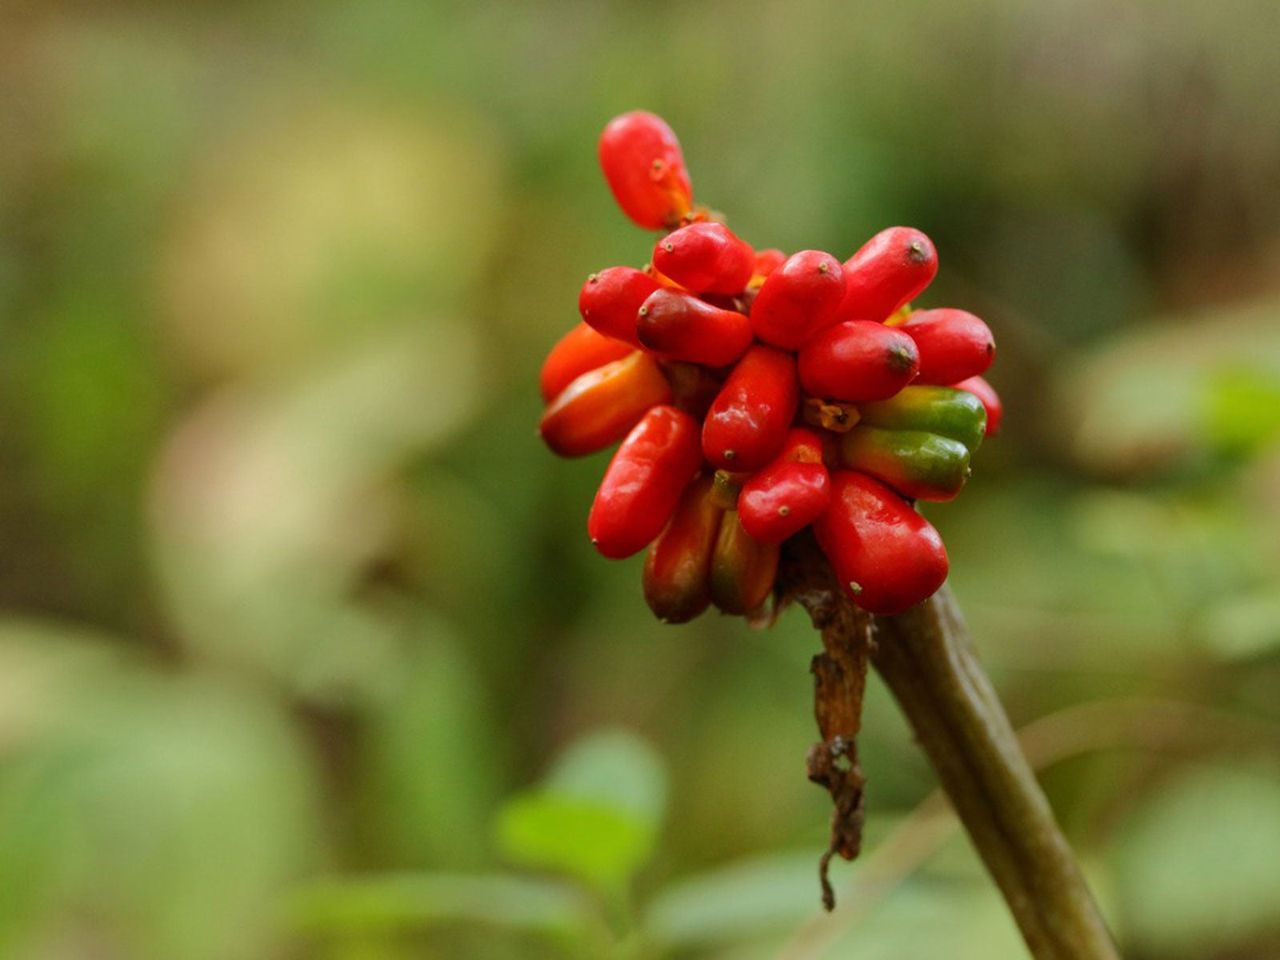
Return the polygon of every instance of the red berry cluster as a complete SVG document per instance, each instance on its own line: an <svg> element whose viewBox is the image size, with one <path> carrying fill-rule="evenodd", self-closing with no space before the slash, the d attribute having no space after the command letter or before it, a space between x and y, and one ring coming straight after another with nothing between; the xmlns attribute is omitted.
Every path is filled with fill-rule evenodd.
<svg viewBox="0 0 1280 960"><path fill-rule="evenodd" d="M935 247L923 232L902 226L883 230L843 263L824 251L756 251L694 201L680 146L667 124L653 114L634 111L611 120L599 140L599 161L618 205L640 227L664 231L644 269L615 265L590 276L579 293L582 321L553 347L542 368L542 438L555 453L571 457L593 453L621 440L589 512L588 532L599 553L621 559L649 547L644 569L644 596L663 621L686 622L713 604L726 613L749 614L764 606L775 580L781 543L809 526L855 603L875 614L899 613L931 595L947 576L948 560L938 532L914 509L914 500L951 500L968 478L970 455L1000 421L1000 399L980 376L995 357L993 335L980 318L959 309L912 310L906 305L926 288L938 270Z"/></svg>

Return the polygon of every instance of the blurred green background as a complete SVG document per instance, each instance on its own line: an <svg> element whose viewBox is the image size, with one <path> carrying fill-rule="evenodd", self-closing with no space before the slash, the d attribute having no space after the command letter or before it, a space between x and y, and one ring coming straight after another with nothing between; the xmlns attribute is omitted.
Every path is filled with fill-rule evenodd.
<svg viewBox="0 0 1280 960"><path fill-rule="evenodd" d="M652 240L618 214L595 166L594 138L611 115L641 106L664 114L681 136L697 193L753 244L848 254L884 225L913 224L936 239L943 269L922 304L966 306L989 320L1002 350L990 377L1007 401L1006 429L983 449L965 496L929 512L949 543L954 584L984 658L1125 949L1132 960L1259 960L1280 955L1280 7L1271 0L921 4L588 2L16 3L0 7L0 957L186 960L609 957L1017 958L1026 955L971 849L930 795L934 780L887 695L873 679L862 747L870 788L867 854L835 872L842 909L820 920L815 862L825 843L828 800L802 773L813 731L807 663L818 642L797 610L766 633L715 615L676 629L652 621L639 596L639 561L604 563L585 540L584 517L605 456L563 463L538 444L536 373L547 347L574 322L577 287L593 268L646 261Z"/></svg>

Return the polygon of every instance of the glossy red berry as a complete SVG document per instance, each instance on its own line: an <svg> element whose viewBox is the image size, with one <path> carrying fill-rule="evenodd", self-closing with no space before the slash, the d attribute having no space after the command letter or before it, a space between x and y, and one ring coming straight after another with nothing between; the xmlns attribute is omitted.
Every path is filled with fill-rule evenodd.
<svg viewBox="0 0 1280 960"><path fill-rule="evenodd" d="M636 111L617 116L605 128L598 143L598 156L604 174L617 203L628 217L644 229L674 228L692 210L692 188L677 138L669 126L660 118L649 112Z"/></svg>
<svg viewBox="0 0 1280 960"><path fill-rule="evenodd" d="M919 361L917 346L910 336L894 328L868 321L853 321L840 323L822 330L806 343L799 352L798 367L801 382L808 395L856 403L880 400L893 396L916 377Z"/></svg>
<svg viewBox="0 0 1280 960"><path fill-rule="evenodd" d="M571 382L580 375L627 356L634 351L630 345L602 335L584 323L579 323L560 339L549 352L542 366L540 377L540 392L545 403L551 401Z"/></svg>
<svg viewBox="0 0 1280 960"><path fill-rule="evenodd" d="M701 464L697 422L687 414L669 406L661 405L651 408L627 436L609 464L592 506L588 520L588 533L593 544L604 557L618 559L633 555L651 543L668 523L686 486Z"/></svg>
<svg viewBox="0 0 1280 960"><path fill-rule="evenodd" d="M736 294L746 287L753 273L755 255L751 247L735 235L725 225L714 222L699 222L682 227L657 242L653 252L653 265L660 272L689 290L702 293Z"/></svg>
<svg viewBox="0 0 1280 960"><path fill-rule="evenodd" d="M744 527L751 536L763 542L778 543L790 537L817 519L827 508L830 498L829 472L822 462L801 462L780 457L752 476L743 486L738 502L738 511Z"/></svg>
<svg viewBox="0 0 1280 960"><path fill-rule="evenodd" d="M707 460L715 467L731 471L752 471L767 464L782 448L797 409L799 396L794 360L788 353L758 345L749 349L732 371L708 412L702 432L702 448Z"/></svg>
<svg viewBox="0 0 1280 960"><path fill-rule="evenodd" d="M989 328L980 318L966 311L952 308L913 311L897 328L908 335L916 342L920 356L919 383L946 385L983 373L993 362L995 355L994 338Z"/></svg>
<svg viewBox="0 0 1280 960"><path fill-rule="evenodd" d="M796 350L813 335L834 321L844 294L844 280L839 262L829 254L814 250L806 250L793 255L767 277L751 307L751 321L757 337L768 344L788 350Z"/></svg>
<svg viewBox="0 0 1280 960"><path fill-rule="evenodd" d="M843 264L845 294L837 314L841 321L862 320L881 322L922 292L936 275L938 264L936 251L931 240L922 231L906 227L892 227L878 233Z"/></svg>
<svg viewBox="0 0 1280 960"><path fill-rule="evenodd" d="M873 614L890 615L903 612L933 594L947 577L948 561L944 545L936 530L898 494L867 475L851 471L840 471L833 474L831 504L814 525L816 536L845 590L857 605Z"/></svg>
<svg viewBox="0 0 1280 960"><path fill-rule="evenodd" d="M584 456L598 451L624 438L652 406L669 402L671 398L670 387L656 360L636 350L627 357L581 375L571 382L545 410L539 428L542 438L553 452L566 457Z"/></svg>
<svg viewBox="0 0 1280 960"><path fill-rule="evenodd" d="M647 273L625 266L615 266L592 274L583 285L579 295L579 311L584 321L602 335L626 342L639 347L636 328L637 312L648 296L660 287L658 281Z"/></svg>
<svg viewBox="0 0 1280 960"><path fill-rule="evenodd" d="M639 343L667 358L715 367L727 366L741 357L752 341L752 328L748 318L740 313L714 306L690 294L663 288L652 292L639 309L635 320Z"/></svg>
<svg viewBox="0 0 1280 960"><path fill-rule="evenodd" d="M981 402L986 411L985 435L990 436L998 431L1003 413L1003 407L1001 399L993 387L982 376L974 376L952 385L953 387L967 392L977 397Z"/></svg>

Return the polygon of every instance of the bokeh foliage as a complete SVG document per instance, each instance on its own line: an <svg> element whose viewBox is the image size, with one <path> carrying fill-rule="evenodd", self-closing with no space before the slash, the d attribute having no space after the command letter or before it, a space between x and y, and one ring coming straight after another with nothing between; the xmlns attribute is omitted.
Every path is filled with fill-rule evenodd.
<svg viewBox="0 0 1280 960"><path fill-rule="evenodd" d="M801 772L812 732L807 664L816 642L798 612L763 634L714 615L683 628L660 627L642 608L636 562L604 563L586 544L582 520L605 456L560 463L537 444L535 375L543 352L571 322L580 279L601 265L644 262L649 241L614 210L595 167L594 138L609 115L641 105L664 114L681 134L697 192L751 242L847 254L884 224L912 223L937 240L943 271L924 303L965 305L989 320L1002 350L991 377L1008 402L1005 434L985 447L966 495L929 513L948 540L955 586L981 648L1126 951L1135 960L1273 958L1280 950L1280 133L1275 114L1280 7L1264 0L1046 4L632 3L52 3L0 9L0 955L30 960L91 956L210 960L304 956L364 960L417 956L1020 957L1023 949L970 849L928 797L934 782L890 701L873 682L862 752L871 787L868 855L837 874L844 909L820 921L813 860L824 844L825 800Z"/></svg>

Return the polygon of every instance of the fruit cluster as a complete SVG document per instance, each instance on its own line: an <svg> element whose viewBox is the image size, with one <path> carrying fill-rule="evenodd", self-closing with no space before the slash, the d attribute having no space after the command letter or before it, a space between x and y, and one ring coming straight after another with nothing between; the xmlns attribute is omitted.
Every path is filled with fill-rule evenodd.
<svg viewBox="0 0 1280 960"><path fill-rule="evenodd" d="M606 558L624 558L649 547L643 574L645 600L662 621L687 622L713 603L725 613L750 614L765 606L777 573L780 544L809 526L854 603L875 614L899 613L931 595L946 578L948 563L942 540L913 503L953 499L969 476L971 454L1000 421L1001 401L981 376L995 356L992 333L980 318L959 309L912 310L907 304L927 287L938 269L934 244L919 230L897 226L881 231L844 263L822 251L754 250L705 208L695 206L680 146L667 124L651 113L633 112L612 119L600 136L599 159L618 206L640 227L664 231L644 269L616 265L589 276L579 295L580 322L554 346L541 369L542 437L555 454L571 457L593 453L621 441L598 490L587 524L592 543Z"/></svg>

